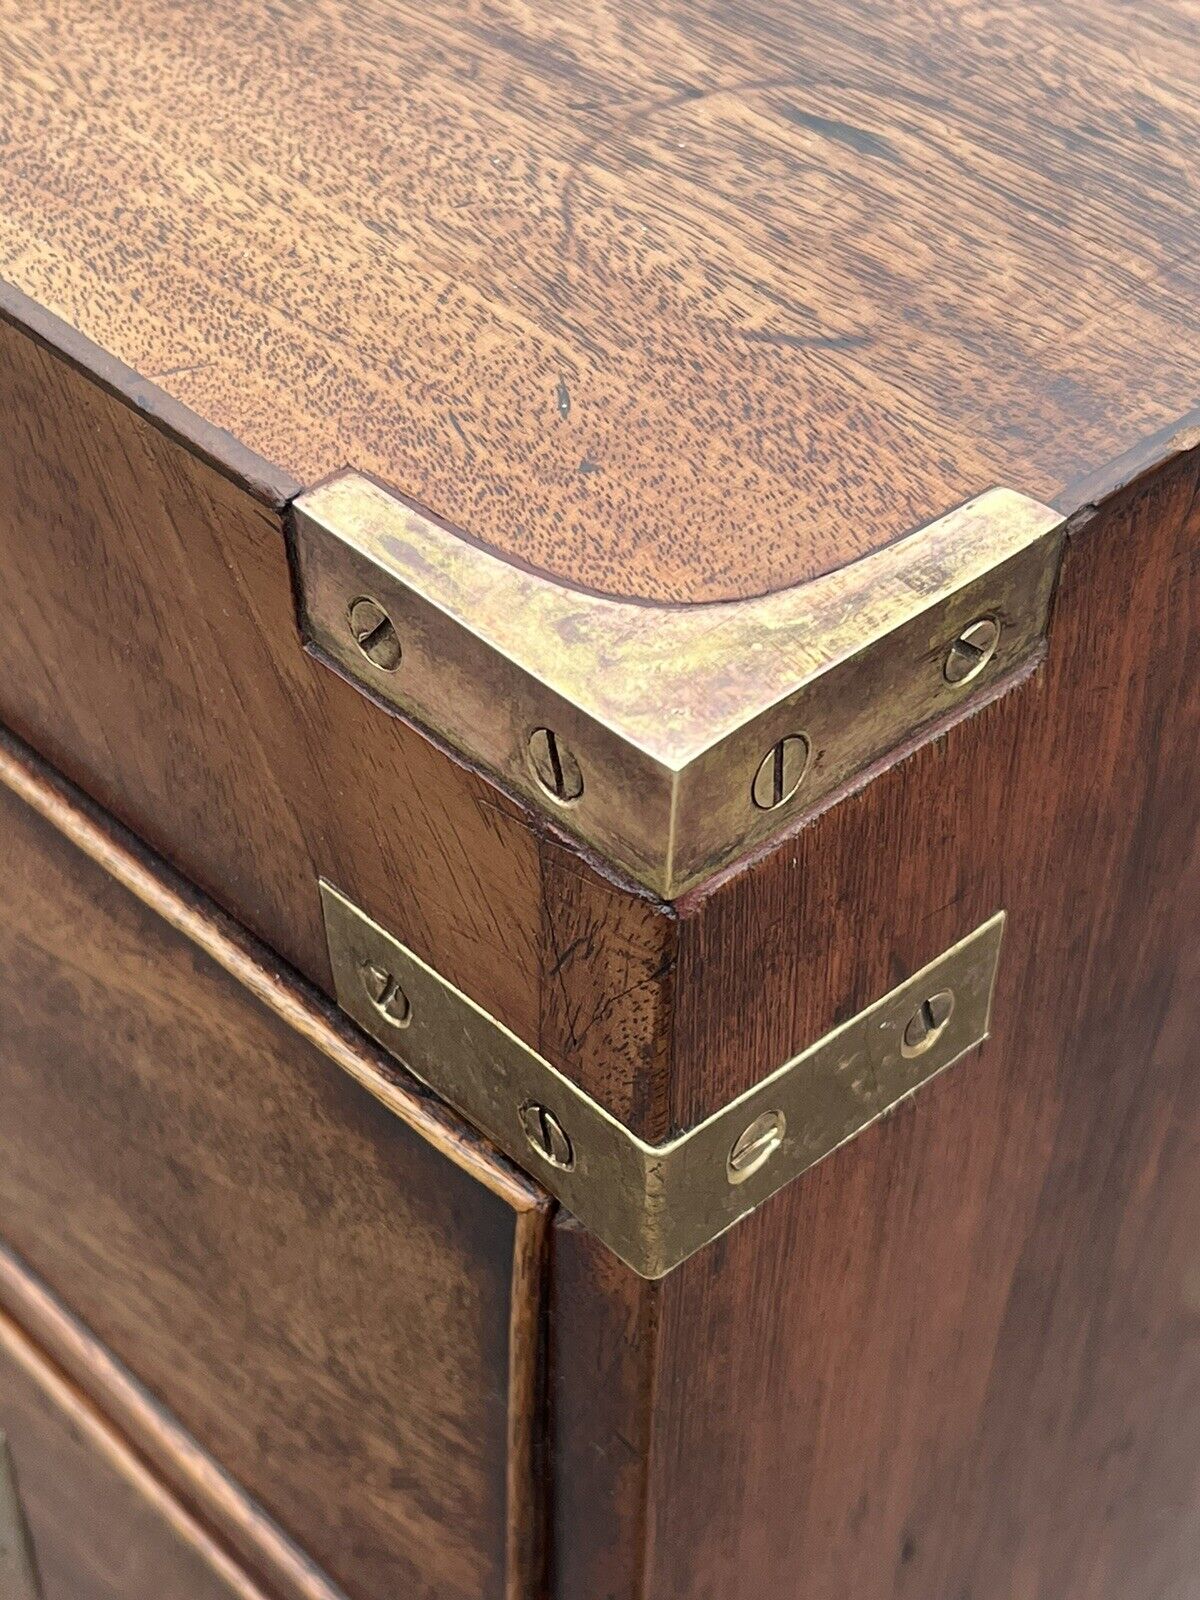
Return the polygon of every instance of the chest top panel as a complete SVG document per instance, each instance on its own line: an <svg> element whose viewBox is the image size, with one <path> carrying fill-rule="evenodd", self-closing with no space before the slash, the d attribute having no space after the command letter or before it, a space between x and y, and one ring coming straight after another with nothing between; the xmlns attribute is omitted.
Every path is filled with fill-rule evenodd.
<svg viewBox="0 0 1200 1600"><path fill-rule="evenodd" d="M504 553L596 591L662 601L758 595L844 565L997 481L1071 509L1105 463L1173 424L1200 400L1197 132L1200 125L1200 5L1194 0L924 0L904 7L870 0L567 0L555 7L509 0L175 0L0 0L0 276L302 485L351 464Z"/></svg>

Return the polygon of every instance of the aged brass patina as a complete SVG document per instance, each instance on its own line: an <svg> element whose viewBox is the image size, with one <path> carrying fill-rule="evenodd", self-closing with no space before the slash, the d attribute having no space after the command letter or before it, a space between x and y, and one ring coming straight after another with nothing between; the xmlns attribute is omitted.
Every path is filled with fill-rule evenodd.
<svg viewBox="0 0 1200 1600"><path fill-rule="evenodd" d="M804 1051L706 1120L662 1146L647 1144L553 1066L391 936L330 884L320 886L338 1003L374 1038L538 1180L635 1271L650 1279L665 1274L986 1038L1004 917L1001 912L890 993ZM403 1023L391 1024L363 973L381 973L409 1002ZM914 1050L914 1016L923 1030Z"/></svg>
<svg viewBox="0 0 1200 1600"><path fill-rule="evenodd" d="M294 544L303 631L308 641L376 696L397 707L547 811L658 894L673 898L819 801L873 762L1030 660L1041 647L1061 546L1060 514L1023 495L996 488L892 545L805 585L747 601L691 606L645 605L586 593L514 564L442 527L363 476L347 473L303 495L295 504Z"/></svg>

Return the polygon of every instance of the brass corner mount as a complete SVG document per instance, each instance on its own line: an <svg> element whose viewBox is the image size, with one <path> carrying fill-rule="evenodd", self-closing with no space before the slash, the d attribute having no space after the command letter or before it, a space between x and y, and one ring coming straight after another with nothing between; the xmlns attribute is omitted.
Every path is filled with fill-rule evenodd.
<svg viewBox="0 0 1200 1600"><path fill-rule="evenodd" d="M648 1279L663 1277L986 1039L1005 917L999 912L915 974L693 1127L660 1145L648 1144L570 1079L366 915L331 884L321 881L321 898L337 1002L363 1029L535 1178L634 1271Z"/></svg>
<svg viewBox="0 0 1200 1600"><path fill-rule="evenodd" d="M1062 517L1034 499L997 487L876 553L803 585L745 601L685 606L637 604L583 592L512 564L437 524L364 475L348 472L302 495L294 505L294 542L302 630L307 641L370 691L444 739L664 898L676 897L779 829L869 765L1028 660L1041 646L1062 542Z"/></svg>

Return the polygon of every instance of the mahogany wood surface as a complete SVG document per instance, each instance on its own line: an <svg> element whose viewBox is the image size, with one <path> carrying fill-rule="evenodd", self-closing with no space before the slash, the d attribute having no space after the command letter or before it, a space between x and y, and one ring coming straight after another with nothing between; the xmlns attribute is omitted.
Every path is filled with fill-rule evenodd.
<svg viewBox="0 0 1200 1600"><path fill-rule="evenodd" d="M9 1319L0 1314L0 1429L6 1435L35 1558L43 1600L265 1600L265 1595L159 1485L90 1403L76 1391Z"/></svg>
<svg viewBox="0 0 1200 1600"><path fill-rule="evenodd" d="M664 1100L673 916L644 895L619 886L483 778L302 651L279 515L52 350L0 319L0 544L5 598L0 608L0 718L327 993L332 989L316 882L323 874L523 1038L542 1048L621 1115L650 1127ZM46 323L44 332L73 346L79 362L97 356Z"/></svg>
<svg viewBox="0 0 1200 1600"><path fill-rule="evenodd" d="M659 1285L645 1285L561 1214L548 1253L541 1197L358 1046L314 996L276 1006L268 954L240 970L241 933L200 943L97 850L73 856L52 803L36 816L2 790L0 1232L149 1389L354 1596L524 1596L545 1575L557 1600L1190 1600L1200 1562L1200 1118L1196 1044L1200 887L1196 180L1200 22L1196 0L806 0L566 0L274 0L0 3L0 718L326 994L330 986L316 887L321 874L648 1138L694 1124L1004 907L1009 916L991 1041ZM853 560L998 480L1074 514L1045 660L992 704L883 763L777 841L671 907L640 892L301 648L285 550L289 498L343 464L371 472L468 536L573 583L664 604L759 594Z"/></svg>
<svg viewBox="0 0 1200 1600"><path fill-rule="evenodd" d="M247 1571L277 1600L345 1600L342 1592L190 1437L178 1422L7 1248L0 1244L0 1304L11 1321L104 1420L108 1436L120 1438L123 1457L132 1454L198 1523L214 1531Z"/></svg>
<svg viewBox="0 0 1200 1600"><path fill-rule="evenodd" d="M927 0L899 7L881 0L574 0L552 7L515 0L128 1L6 0L0 7L0 274L281 474L307 484L346 464L371 472L474 537L583 585L666 601L742 596L797 582L877 546L998 481L1048 500L1164 426L1198 402L1195 150L1200 16L1194 0Z"/></svg>
<svg viewBox="0 0 1200 1600"><path fill-rule="evenodd" d="M6 867L0 883L0 1024L4 1116L0 1131L0 1235L269 1514L354 1598L526 1596L537 1571L539 1518L533 1479L539 1400L544 1204L536 1189L461 1130L461 1153L418 1135L420 1104L402 1120L392 1107L398 1097L422 1098L375 1056L351 1077L336 1054L346 1028L308 1001L266 1005L260 964L235 977L236 957L184 935L195 897L158 876L162 906L155 906L118 840L104 866L101 830L44 783L36 807L15 793L7 759L0 803ZM63 828L82 830L86 849L67 841ZM309 1042L333 1030L333 1049Z"/></svg>
<svg viewBox="0 0 1200 1600"><path fill-rule="evenodd" d="M707 897L707 920L684 918L679 972L704 961L680 1042L700 1068L677 1111L686 1118L873 998L1001 907L1008 911L991 1040L660 1284L615 1286L564 1228L557 1229L566 1324L602 1293L609 1325L585 1371L570 1352L556 1367L558 1473L645 1531L634 1568L615 1566L612 1519L556 1528L557 1594L735 1600L802 1593L809 1600L1186 1600L1200 1567L1200 827L1200 450L1072 530L1043 666L1014 693L879 775ZM648 1452L644 1493L631 1489L621 1438Z"/></svg>

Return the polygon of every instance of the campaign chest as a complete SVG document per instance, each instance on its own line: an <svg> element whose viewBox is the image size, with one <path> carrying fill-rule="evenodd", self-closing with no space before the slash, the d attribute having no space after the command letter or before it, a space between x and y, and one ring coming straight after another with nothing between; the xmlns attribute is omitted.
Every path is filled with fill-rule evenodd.
<svg viewBox="0 0 1200 1600"><path fill-rule="evenodd" d="M496 3L0 0L0 1434L0 1597L235 1596L288 1600L1123 1599L1184 1594L1200 1564L1200 561L1200 284L1194 154L1200 118L1200 14L1189 0L1054 5Z"/></svg>

